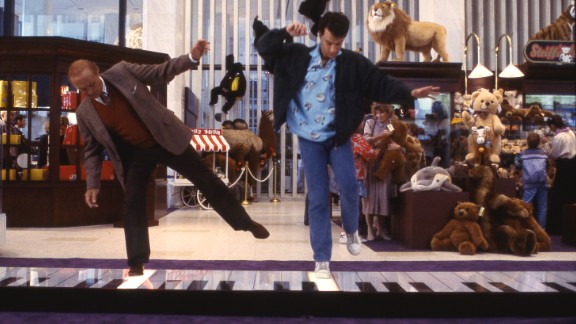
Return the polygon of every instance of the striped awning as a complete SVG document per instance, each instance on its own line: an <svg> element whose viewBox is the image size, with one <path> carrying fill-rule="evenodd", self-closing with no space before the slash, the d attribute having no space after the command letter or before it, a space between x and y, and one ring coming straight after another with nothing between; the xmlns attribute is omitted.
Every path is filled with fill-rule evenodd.
<svg viewBox="0 0 576 324"><path fill-rule="evenodd" d="M193 135L192 134L191 144L193 148L197 151L216 152L226 152L231 148L223 136L221 130L217 129L192 129Z"/></svg>

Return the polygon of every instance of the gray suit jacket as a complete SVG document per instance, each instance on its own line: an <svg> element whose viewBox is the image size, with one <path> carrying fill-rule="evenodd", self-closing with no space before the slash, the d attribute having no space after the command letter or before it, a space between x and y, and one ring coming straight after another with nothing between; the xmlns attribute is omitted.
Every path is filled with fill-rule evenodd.
<svg viewBox="0 0 576 324"><path fill-rule="evenodd" d="M194 66L187 54L156 65L144 65L125 62L120 62L101 74L102 78L121 92L129 102L148 129L158 144L168 151L177 155L183 153L190 143L191 137L191 131L173 112L160 104L148 90L147 85L161 84L171 81L175 76L188 70ZM87 177L87 189L95 188L99 189L102 164L102 153L104 149L108 151L112 161L116 176L124 189L124 172L118 151L110 135L101 120L91 100L87 98L80 105L76 111L79 129L85 143L84 152L84 160Z"/></svg>

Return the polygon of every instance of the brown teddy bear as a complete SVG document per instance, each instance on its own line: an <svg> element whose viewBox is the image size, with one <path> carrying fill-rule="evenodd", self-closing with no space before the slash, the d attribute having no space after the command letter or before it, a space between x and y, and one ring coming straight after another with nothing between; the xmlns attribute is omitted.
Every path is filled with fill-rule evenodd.
<svg viewBox="0 0 576 324"><path fill-rule="evenodd" d="M497 177L498 177L496 169L492 166L486 165L480 165L472 168L468 170L467 184L467 188L471 201L482 206L485 206L485 200L488 193L494 190Z"/></svg>
<svg viewBox="0 0 576 324"><path fill-rule="evenodd" d="M484 237L478 221L483 210L482 206L469 202L458 202L454 210L454 218L447 223L442 230L434 235L431 242L431 247L433 251L457 251L463 255L475 255L478 247L486 251L489 247L488 243Z"/></svg>
<svg viewBox="0 0 576 324"><path fill-rule="evenodd" d="M511 198L505 195L489 192L486 198L486 215L481 221L481 225L483 233L490 245L490 251L502 253L508 253L521 256L529 256L540 251L550 251L551 241L549 236L538 223L533 215L533 210L531 205L518 198Z"/></svg>
<svg viewBox="0 0 576 324"><path fill-rule="evenodd" d="M405 175L407 179L413 176L418 170L425 166L424 149L420 141L414 136L408 134L404 148L405 148L405 156L406 160L405 167Z"/></svg>
<svg viewBox="0 0 576 324"><path fill-rule="evenodd" d="M391 124L394 130L391 133L383 134L381 139L377 141L377 146L379 149L379 153L376 159L377 163L377 168L374 174L378 179L383 180L387 179L388 173L392 175L391 183L400 184L405 183L406 175L405 165L406 163L406 158L403 151L399 149L392 150L388 150L388 145L391 140L402 147L405 147L409 129L407 124L393 117Z"/></svg>
<svg viewBox="0 0 576 324"><path fill-rule="evenodd" d="M489 127L490 131L493 135L493 140L490 144L491 149L490 162L496 164L500 164L500 159L499 155L501 150L501 135L504 134L505 128L497 114L497 111L502 99L500 91L491 92L486 89L479 89L472 94L472 102L473 116L467 110L462 113L463 122L470 130L473 127ZM468 143L468 151L469 153L466 158L467 161L472 161L475 153L475 147L472 136L469 136Z"/></svg>

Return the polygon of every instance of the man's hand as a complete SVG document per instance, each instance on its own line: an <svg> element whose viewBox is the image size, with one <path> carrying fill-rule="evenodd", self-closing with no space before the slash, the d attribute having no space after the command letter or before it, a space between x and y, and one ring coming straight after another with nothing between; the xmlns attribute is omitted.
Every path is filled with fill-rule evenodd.
<svg viewBox="0 0 576 324"><path fill-rule="evenodd" d="M85 193L85 201L87 205L91 208L98 207L97 200L97 198L99 191L98 189L92 188L93 189L88 189Z"/></svg>
<svg viewBox="0 0 576 324"><path fill-rule="evenodd" d="M207 53L210 49L210 44L207 40L199 39L195 44L191 50L191 53L192 57L195 61L199 61L203 55Z"/></svg>
<svg viewBox="0 0 576 324"><path fill-rule="evenodd" d="M439 93L440 88L436 86L425 86L427 87L423 87L415 89L411 91L411 95L416 98L428 98L435 99L435 98Z"/></svg>
<svg viewBox="0 0 576 324"><path fill-rule="evenodd" d="M292 37L303 36L307 35L308 33L306 25L296 22L291 24L286 27L286 30Z"/></svg>

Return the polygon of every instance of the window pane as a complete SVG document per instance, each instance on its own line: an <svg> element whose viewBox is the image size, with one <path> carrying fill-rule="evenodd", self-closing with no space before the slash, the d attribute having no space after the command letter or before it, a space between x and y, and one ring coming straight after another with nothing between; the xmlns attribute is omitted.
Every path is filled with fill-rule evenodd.
<svg viewBox="0 0 576 324"><path fill-rule="evenodd" d="M142 19L143 7L143 0L133 0L127 2L126 30L126 47L138 49L142 49L142 29L143 23Z"/></svg>
<svg viewBox="0 0 576 324"><path fill-rule="evenodd" d="M4 0L0 0L0 36L4 36Z"/></svg>
<svg viewBox="0 0 576 324"><path fill-rule="evenodd" d="M63 1L28 0L15 0L15 14L18 20L16 36L59 36L110 44L118 44L119 0L78 0L73 2Z"/></svg>

